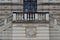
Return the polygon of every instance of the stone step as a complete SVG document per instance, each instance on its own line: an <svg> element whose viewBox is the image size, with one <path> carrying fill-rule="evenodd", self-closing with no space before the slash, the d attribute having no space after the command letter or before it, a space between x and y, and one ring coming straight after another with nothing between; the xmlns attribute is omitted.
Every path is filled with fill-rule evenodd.
<svg viewBox="0 0 60 40"><path fill-rule="evenodd" d="M6 39L12 39L12 28L9 28L1 32L1 37L0 38L5 40Z"/></svg>
<svg viewBox="0 0 60 40"><path fill-rule="evenodd" d="M60 30L59 29L60 27L57 26L56 28L50 28L50 40L60 40Z"/></svg>
<svg viewBox="0 0 60 40"><path fill-rule="evenodd" d="M12 39L15 40L49 40L47 39Z"/></svg>
<svg viewBox="0 0 60 40"><path fill-rule="evenodd" d="M26 36L26 34L13 34L14 38L16 36Z"/></svg>
<svg viewBox="0 0 60 40"><path fill-rule="evenodd" d="M48 39L50 37L40 37L32 38L20 37L16 37L12 39Z"/></svg>
<svg viewBox="0 0 60 40"><path fill-rule="evenodd" d="M25 27L15 27L12 29L25 29Z"/></svg>
<svg viewBox="0 0 60 40"><path fill-rule="evenodd" d="M37 27L37 29L49 29L49 27Z"/></svg>

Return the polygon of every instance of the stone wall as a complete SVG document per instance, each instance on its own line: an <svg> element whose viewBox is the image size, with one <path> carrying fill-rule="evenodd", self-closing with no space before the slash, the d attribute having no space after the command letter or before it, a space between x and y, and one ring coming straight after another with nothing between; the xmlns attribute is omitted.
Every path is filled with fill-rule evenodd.
<svg viewBox="0 0 60 40"><path fill-rule="evenodd" d="M42 25L38 24L14 24L13 27L13 40L49 40L49 25L47 24L40 24Z"/></svg>

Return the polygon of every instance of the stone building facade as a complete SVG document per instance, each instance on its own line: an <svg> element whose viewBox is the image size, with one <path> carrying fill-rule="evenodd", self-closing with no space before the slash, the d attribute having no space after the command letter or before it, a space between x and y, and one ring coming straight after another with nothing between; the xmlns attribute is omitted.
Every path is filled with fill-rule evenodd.
<svg viewBox="0 0 60 40"><path fill-rule="evenodd" d="M0 0L0 13L3 14L7 13L8 14L9 13L9 14L13 14L13 24L15 24L15 25L13 25L16 29L13 29L18 31L18 28L20 33L17 34L16 32L15 35L13 34L13 40L17 40L18 39L18 40L48 40L51 39L51 40L59 40L58 37L60 37L60 35L59 36L56 36L57 34L59 34L60 31L57 32L56 28L57 28L57 26L56 27L52 27L60 23L58 23L56 24L56 23L52 23L55 22L55 21L58 22L57 20L60 19L57 17L57 18L55 18L56 16L55 15L57 15L57 16L60 15L60 0L33 0L33 2L31 1L32 3L30 4L30 6L31 6L31 4L33 4L34 5L35 3L33 3L33 2L36 2L36 6L38 6L36 7L36 11L33 11L35 8L34 9L32 7L30 7L30 10L27 9L27 11L26 10L24 11L24 3L26 1L27 2L27 1L30 2L30 0L29 1L27 0L24 1L24 0ZM29 6L25 8L29 8ZM17 37L17 35L21 35ZM54 15L54 17L52 17ZM52 34L50 35L50 33ZM55 35L54 33L56 33ZM50 25L53 25L53 26ZM55 31L55 32L52 32ZM32 10L32 12L31 11ZM31 16L31 15L33 15ZM52 19L54 19L52 20ZM59 26L58 27L59 28ZM50 31L52 31L50 32ZM27 5L27 4L26 4ZM28 4L29 5L29 4ZM50 17L51 16L51 17ZM17 27L17 28L16 27ZM55 29L54 29L55 28ZM14 33L14 32L13 33ZM54 35L53 34L54 34Z"/></svg>

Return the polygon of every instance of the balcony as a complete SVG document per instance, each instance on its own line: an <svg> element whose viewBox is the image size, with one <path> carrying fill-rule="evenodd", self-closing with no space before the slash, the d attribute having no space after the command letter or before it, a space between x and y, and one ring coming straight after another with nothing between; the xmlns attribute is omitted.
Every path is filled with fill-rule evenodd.
<svg viewBox="0 0 60 40"><path fill-rule="evenodd" d="M48 12L37 12L33 13L31 12L27 14L22 12L13 12L13 23L49 23L49 18L46 17L50 17L49 16Z"/></svg>

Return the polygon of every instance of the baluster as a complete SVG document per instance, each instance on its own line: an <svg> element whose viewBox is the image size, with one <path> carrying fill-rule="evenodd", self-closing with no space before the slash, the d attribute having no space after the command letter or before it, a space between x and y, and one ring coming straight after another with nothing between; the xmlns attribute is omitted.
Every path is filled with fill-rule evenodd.
<svg viewBox="0 0 60 40"><path fill-rule="evenodd" d="M19 20L18 16L19 16L17 13L17 20Z"/></svg>
<svg viewBox="0 0 60 40"><path fill-rule="evenodd" d="M23 17L22 20L24 20L24 14L21 16Z"/></svg>
<svg viewBox="0 0 60 40"><path fill-rule="evenodd" d="M20 14L20 18L22 19L19 20L22 20L23 16L22 18L22 14Z"/></svg>
<svg viewBox="0 0 60 40"><path fill-rule="evenodd" d="M42 14L40 14L40 20L42 20Z"/></svg>
<svg viewBox="0 0 60 40"><path fill-rule="evenodd" d="M5 24L7 24L7 20L9 19L5 19L4 25Z"/></svg>
<svg viewBox="0 0 60 40"><path fill-rule="evenodd" d="M38 14L35 14L35 20L38 20Z"/></svg>
<svg viewBox="0 0 60 40"><path fill-rule="evenodd" d="M13 21L16 21L16 14L13 14Z"/></svg>
<svg viewBox="0 0 60 40"><path fill-rule="evenodd" d="M24 14L25 20L27 20L27 14Z"/></svg>
<svg viewBox="0 0 60 40"><path fill-rule="evenodd" d="M33 16L33 20L35 20L35 14L31 15Z"/></svg>
<svg viewBox="0 0 60 40"><path fill-rule="evenodd" d="M28 17L28 21L30 19L29 15L30 17L29 13L27 19Z"/></svg>
<svg viewBox="0 0 60 40"><path fill-rule="evenodd" d="M49 21L49 14L46 14L46 20Z"/></svg>

